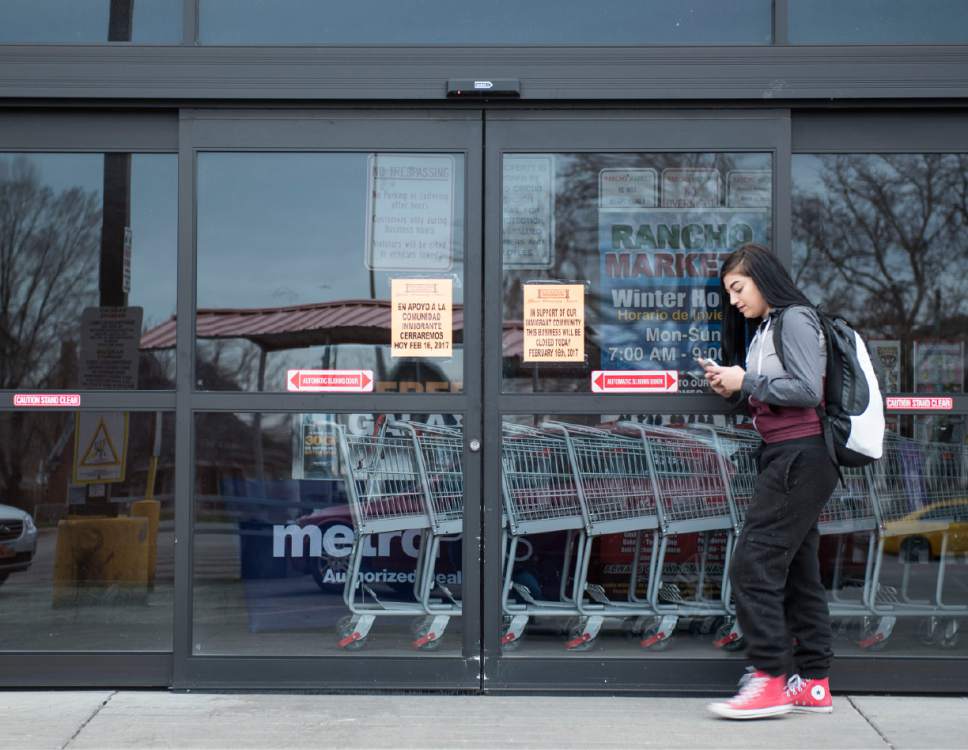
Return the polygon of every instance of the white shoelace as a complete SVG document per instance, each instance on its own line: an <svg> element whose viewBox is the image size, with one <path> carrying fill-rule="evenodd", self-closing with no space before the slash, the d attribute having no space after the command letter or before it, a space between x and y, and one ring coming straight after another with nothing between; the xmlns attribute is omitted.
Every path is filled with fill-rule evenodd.
<svg viewBox="0 0 968 750"><path fill-rule="evenodd" d="M752 673L748 673L740 679L740 688L738 693L732 700L732 702L740 703L752 700L759 696L768 682L770 678L766 676L756 676Z"/></svg>
<svg viewBox="0 0 968 750"><path fill-rule="evenodd" d="M805 688L806 684L804 680L797 674L790 677L785 688L785 692L788 697L795 697Z"/></svg>

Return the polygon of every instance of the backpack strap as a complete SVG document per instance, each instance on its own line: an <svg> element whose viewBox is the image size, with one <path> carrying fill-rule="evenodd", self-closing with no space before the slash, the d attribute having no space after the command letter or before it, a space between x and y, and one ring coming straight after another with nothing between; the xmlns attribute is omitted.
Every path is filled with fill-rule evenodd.
<svg viewBox="0 0 968 750"><path fill-rule="evenodd" d="M822 401L816 406L816 412L820 420L823 438L829 455L835 466L842 485L846 487L845 480L839 463L837 459L835 447L827 413ZM779 313L772 329L774 349L781 365L785 369L784 352L782 344L782 328L784 313L790 308L783 308ZM828 329L829 324L824 313L819 308L812 308L817 315L820 327L823 333L827 356L826 360L828 369L833 359L832 338Z"/></svg>

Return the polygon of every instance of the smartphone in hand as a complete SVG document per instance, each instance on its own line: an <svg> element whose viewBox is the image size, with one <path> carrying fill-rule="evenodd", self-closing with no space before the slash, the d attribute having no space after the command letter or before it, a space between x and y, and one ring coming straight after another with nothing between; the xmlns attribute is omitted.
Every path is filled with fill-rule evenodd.
<svg viewBox="0 0 968 750"><path fill-rule="evenodd" d="M708 359L700 357L696 357L695 360L699 365L705 369L712 367L719 367L718 363L712 359Z"/></svg>

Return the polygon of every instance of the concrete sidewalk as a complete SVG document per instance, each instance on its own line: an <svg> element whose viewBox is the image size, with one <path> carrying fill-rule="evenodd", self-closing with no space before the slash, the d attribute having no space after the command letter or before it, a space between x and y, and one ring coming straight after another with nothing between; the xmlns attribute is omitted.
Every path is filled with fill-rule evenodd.
<svg viewBox="0 0 968 750"><path fill-rule="evenodd" d="M818 748L933 748L968 748L968 697L836 697L833 716L797 715L756 722L728 722L709 717L704 710L705 699L688 698L378 695L225 694L149 691L40 691L0 693L0 748L11 750L145 748L314 748L582 748Z"/></svg>

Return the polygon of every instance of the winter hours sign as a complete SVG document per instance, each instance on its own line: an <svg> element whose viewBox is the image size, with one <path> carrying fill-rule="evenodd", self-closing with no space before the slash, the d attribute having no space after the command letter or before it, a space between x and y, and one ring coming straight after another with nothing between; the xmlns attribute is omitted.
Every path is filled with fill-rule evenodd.
<svg viewBox="0 0 968 750"><path fill-rule="evenodd" d="M523 308L523 362L584 362L584 284L524 284L523 289L524 301Z"/></svg>

